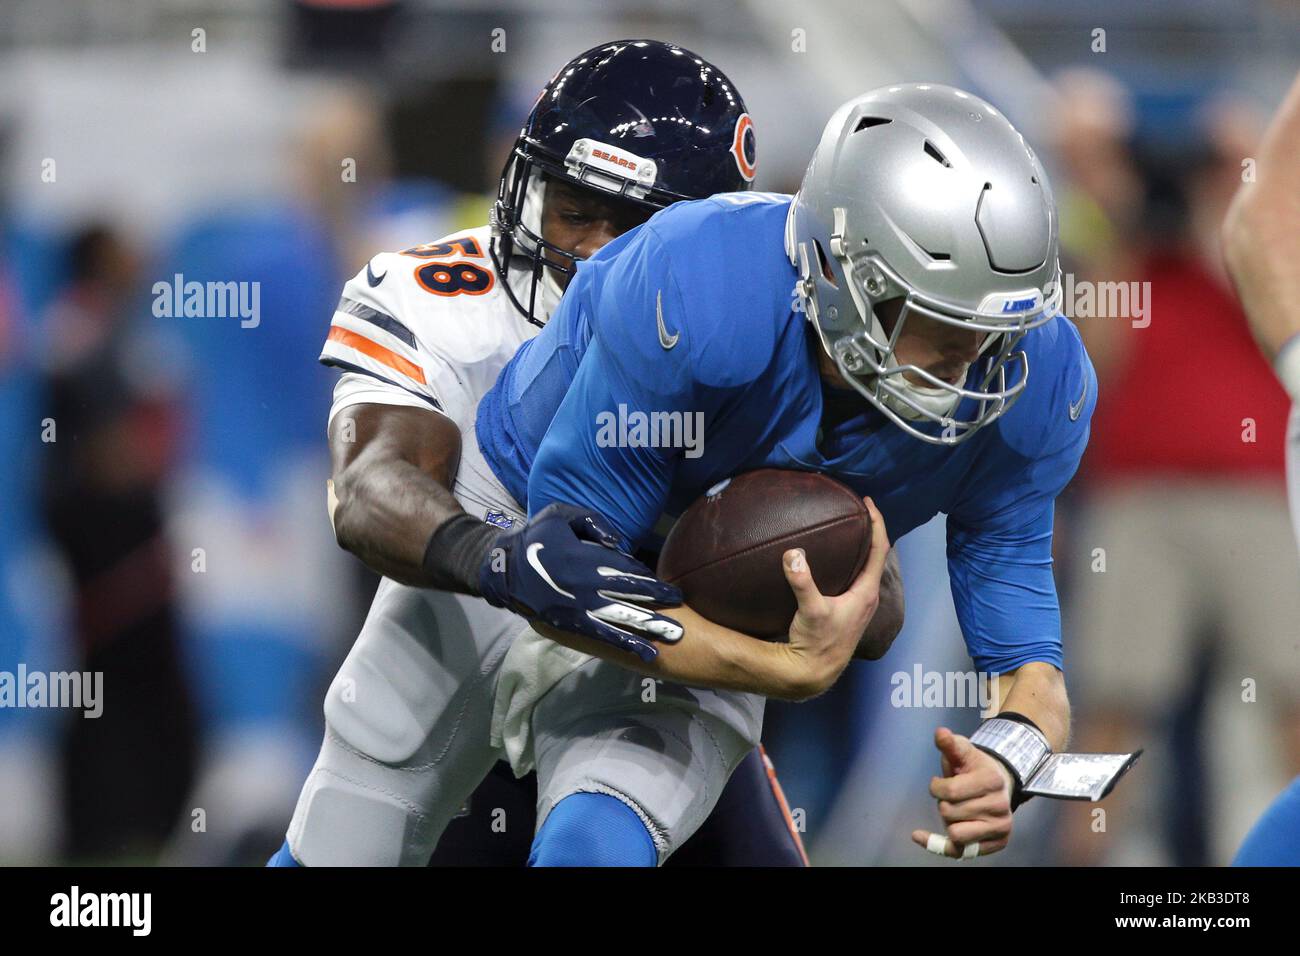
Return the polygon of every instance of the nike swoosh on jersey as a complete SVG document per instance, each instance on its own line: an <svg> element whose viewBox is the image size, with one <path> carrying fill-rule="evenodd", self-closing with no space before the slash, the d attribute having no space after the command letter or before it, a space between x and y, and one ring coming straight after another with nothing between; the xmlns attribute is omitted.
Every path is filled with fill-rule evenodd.
<svg viewBox="0 0 1300 956"><path fill-rule="evenodd" d="M366 268L367 278L368 284L372 287L377 287L386 278L387 272L377 276L373 272L370 262L368 260Z"/></svg>
<svg viewBox="0 0 1300 956"><path fill-rule="evenodd" d="M1071 403L1068 410L1071 421L1077 421L1080 417L1088 395L1088 379L1085 373L1083 387L1083 391L1077 403Z"/></svg>
<svg viewBox="0 0 1300 956"><path fill-rule="evenodd" d="M662 347L666 350L670 350L676 346L680 336L679 332L669 335L664 322L662 307L662 290L659 290L656 299L656 316L658 331L659 341Z"/></svg>

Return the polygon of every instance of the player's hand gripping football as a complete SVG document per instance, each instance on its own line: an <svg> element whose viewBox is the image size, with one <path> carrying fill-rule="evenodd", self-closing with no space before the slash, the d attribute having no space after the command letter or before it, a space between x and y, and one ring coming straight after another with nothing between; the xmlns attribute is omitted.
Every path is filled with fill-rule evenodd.
<svg viewBox="0 0 1300 956"><path fill-rule="evenodd" d="M861 638L880 603L880 585L890 547L884 519L870 497L863 499L871 518L872 541L865 566L848 590L837 596L823 596L818 589L802 548L788 551L782 556L785 575L798 601L798 609L789 631L789 643L785 646L790 664L789 680L795 700L817 695L830 687L851 660Z"/></svg>
<svg viewBox="0 0 1300 956"><path fill-rule="evenodd" d="M658 655L651 639L675 643L682 637L682 627L675 621L648 609L681 605L681 591L658 580L649 568L619 549L619 538L603 517L592 511L557 502L498 537L480 566L480 594L490 603L562 630L577 633L633 653L648 663Z"/></svg>
<svg viewBox="0 0 1300 956"><path fill-rule="evenodd" d="M937 799L939 812L946 828L946 836L919 829L912 832L912 841L932 852L952 858L969 859L997 852L1008 845L1012 830L1012 780L1010 772L998 759L971 744L969 739L941 726L935 733L935 744L940 753L942 776L931 778L930 794Z"/></svg>

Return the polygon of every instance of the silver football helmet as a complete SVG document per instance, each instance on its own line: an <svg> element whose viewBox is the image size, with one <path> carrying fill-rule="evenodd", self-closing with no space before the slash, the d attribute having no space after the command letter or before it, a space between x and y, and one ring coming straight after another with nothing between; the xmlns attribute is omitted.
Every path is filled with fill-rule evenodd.
<svg viewBox="0 0 1300 956"><path fill-rule="evenodd" d="M795 295L843 377L894 422L918 439L937 444L956 445L1005 413L1024 391L1029 373L1027 355L1015 347L1028 330L1054 319L1061 305L1057 217L1048 181L1040 162L1015 128L991 105L969 93L938 84L910 84L878 89L843 104L829 121L791 207L786 229L786 251L799 272ZM977 359L955 385L913 364L899 364L894 347L914 314L983 334ZM901 296L902 304L892 329L886 330L873 307ZM974 414L960 420L953 417L963 399L978 401Z"/></svg>

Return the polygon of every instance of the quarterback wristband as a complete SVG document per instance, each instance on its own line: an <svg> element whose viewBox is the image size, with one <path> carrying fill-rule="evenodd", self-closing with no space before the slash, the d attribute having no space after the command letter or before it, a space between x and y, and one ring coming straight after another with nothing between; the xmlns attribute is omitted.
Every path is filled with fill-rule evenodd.
<svg viewBox="0 0 1300 956"><path fill-rule="evenodd" d="M1012 810L1016 808L1033 795L1025 792L1025 785L1053 752L1044 734L1032 721L1020 714L1007 712L984 721L969 738L973 745L995 757L1009 769L1013 777Z"/></svg>
<svg viewBox="0 0 1300 956"><path fill-rule="evenodd" d="M1117 782L1136 762L1143 751L1127 753L1054 753L1044 733L1028 718L1015 712L1003 712L981 724L969 738L975 746L993 756L1006 766L1015 780L1011 805L1013 810L1034 795L1058 799L1099 801L1109 794Z"/></svg>
<svg viewBox="0 0 1300 956"><path fill-rule="evenodd" d="M472 595L479 595L479 573L485 557L501 532L498 528L462 512L440 525L431 535L422 560L422 567L429 587Z"/></svg>

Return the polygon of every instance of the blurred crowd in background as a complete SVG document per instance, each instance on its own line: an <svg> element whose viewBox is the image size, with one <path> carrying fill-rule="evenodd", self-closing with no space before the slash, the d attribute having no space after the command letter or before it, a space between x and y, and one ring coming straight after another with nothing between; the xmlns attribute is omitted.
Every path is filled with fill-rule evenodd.
<svg viewBox="0 0 1300 956"><path fill-rule="evenodd" d="M315 363L341 284L379 250L400 249L484 222L507 151L542 84L563 61L602 40L647 35L692 48L731 75L756 121L759 190L794 191L823 124L842 99L887 82L932 80L963 86L998 104L1046 160L1060 210L1063 266L1077 289L1120 282L1136 296L1117 315L1066 297L1099 372L1101 396L1083 469L1057 505L1057 560L1077 749L1147 749L1142 761L1103 808L1033 801L1017 814L1017 839L990 864L1224 864L1257 814L1300 768L1300 576L1281 483L1285 398L1253 344L1219 262L1217 224L1245 176L1264 121L1300 65L1300 10L1293 3L1088 0L721 0L715 3L552 0L474 3L451 0L11 0L0 12L0 456L7 468L0 512L0 670L102 671L104 714L0 707L0 862L261 863L278 846L322 734L321 696L366 611L377 579L335 545L325 512L325 423L334 374ZM855 665L832 693L805 705L769 705L765 739L816 864L942 863L910 844L909 833L937 819L925 788L936 769L935 726L971 731L978 711L895 707L893 674L970 668L949 601L941 520L900 542L909 620L882 662ZM259 283L259 318L158 316L154 285L187 281Z"/></svg>

